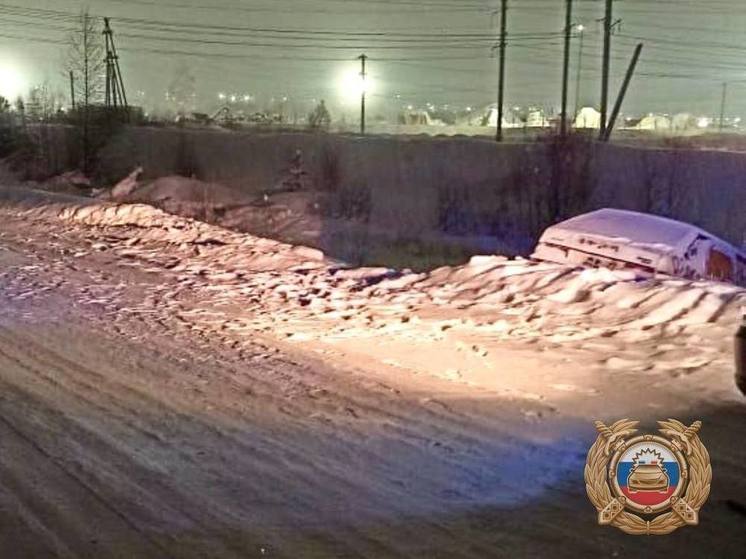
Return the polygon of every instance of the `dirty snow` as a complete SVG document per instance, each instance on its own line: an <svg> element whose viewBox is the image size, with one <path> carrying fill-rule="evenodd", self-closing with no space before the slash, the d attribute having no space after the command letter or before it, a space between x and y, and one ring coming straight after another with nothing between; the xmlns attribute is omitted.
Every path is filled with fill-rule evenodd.
<svg viewBox="0 0 746 559"><path fill-rule="evenodd" d="M607 398L614 405L614 383L626 382L630 375L645 378L645 383L660 384L678 378L671 391L696 389L702 398L738 398L732 384L729 345L746 297L744 289L720 283L674 279L639 279L633 272L602 269L575 269L556 264L492 256L476 256L465 266L440 268L426 274L375 268L348 269L314 249L277 242L183 218L143 205L94 205L57 210L35 209L26 213L30 218L60 220L124 239L89 247L91 251L110 250L123 260L122 265L139 267L170 278L130 312L151 312L163 304L191 328L239 342L263 332L337 361L352 359L369 367L388 365L413 378L426 375L515 397L541 400L560 405L568 393ZM188 311L179 308L179 293L184 289L203 297L205 307ZM164 243L176 249L165 254L159 247ZM95 302L105 306L105 296Z"/></svg>

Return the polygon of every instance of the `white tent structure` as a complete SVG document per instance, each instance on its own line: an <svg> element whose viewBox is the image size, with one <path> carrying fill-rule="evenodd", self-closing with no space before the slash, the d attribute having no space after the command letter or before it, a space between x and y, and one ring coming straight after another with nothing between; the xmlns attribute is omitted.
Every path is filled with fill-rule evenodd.
<svg viewBox="0 0 746 559"><path fill-rule="evenodd" d="M746 255L731 245L709 233L692 225L658 216L619 209L600 209L567 220L547 228L541 237L531 258L576 266L603 267L611 269L630 269L645 274L662 274L688 278L724 281L746 286Z"/></svg>
<svg viewBox="0 0 746 559"><path fill-rule="evenodd" d="M532 109L529 110L526 122L526 126L530 128L534 127L538 127L542 128L548 126L549 122L543 110L539 109Z"/></svg>
<svg viewBox="0 0 746 559"><path fill-rule="evenodd" d="M401 113L398 118L400 124L413 125L423 125L427 126L438 125L442 125L442 122L432 118L427 110L412 109Z"/></svg>
<svg viewBox="0 0 746 559"><path fill-rule="evenodd" d="M672 117L671 122L671 126L673 130L679 131L683 131L697 128L697 120L694 116L689 113L678 113Z"/></svg>
<svg viewBox="0 0 746 559"><path fill-rule="evenodd" d="M600 129L601 115L599 111L592 107L584 107L578 111L574 123L574 128L579 129Z"/></svg>
<svg viewBox="0 0 746 559"><path fill-rule="evenodd" d="M664 115L649 114L640 120L640 121L634 128L637 130L660 131L667 131L671 129L671 120Z"/></svg>
<svg viewBox="0 0 746 559"><path fill-rule="evenodd" d="M498 112L496 106L490 106L486 111L484 118L482 120L486 126L496 128L497 124L497 114ZM515 119L510 111L505 111L503 115L502 124L503 128L513 128L523 125L517 123L517 120Z"/></svg>

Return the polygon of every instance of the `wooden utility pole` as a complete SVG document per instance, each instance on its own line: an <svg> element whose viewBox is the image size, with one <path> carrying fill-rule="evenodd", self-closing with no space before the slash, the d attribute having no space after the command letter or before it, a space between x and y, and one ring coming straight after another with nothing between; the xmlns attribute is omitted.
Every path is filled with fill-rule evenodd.
<svg viewBox="0 0 746 559"><path fill-rule="evenodd" d="M502 122L503 118L504 92L505 60L507 29L507 0L501 0L500 38L499 43L499 68L498 85L497 118L496 141L501 142L503 138Z"/></svg>
<svg viewBox="0 0 746 559"><path fill-rule="evenodd" d="M584 29L584 25L577 25L576 28L579 34L579 47L577 65L576 74L575 97L575 104L574 111L577 116L580 109L580 91L581 85L582 65L583 49Z"/></svg>
<svg viewBox="0 0 746 559"><path fill-rule="evenodd" d="M726 102L727 92L727 82L722 82L722 91L720 112L719 123L719 131L722 131L724 126L724 118Z"/></svg>
<svg viewBox="0 0 746 559"><path fill-rule="evenodd" d="M608 141L613 129L618 116L630 82L633 75L643 47L643 43L639 43L636 47L631 61L626 73L625 77L610 118L607 124L603 138L603 141Z"/></svg>
<svg viewBox="0 0 746 559"><path fill-rule="evenodd" d="M567 112L569 69L569 64L572 24L572 0L566 0L565 34L564 43L563 73L562 82L561 113L561 123L560 132L563 137L567 134Z"/></svg>
<svg viewBox="0 0 746 559"><path fill-rule="evenodd" d="M365 113L366 107L365 105L366 101L366 62L368 57L364 54L361 54L358 58L361 62L361 70L360 74L361 80L361 103L360 126L360 131L361 135L365 135L365 123L366 117Z"/></svg>
<svg viewBox="0 0 746 559"><path fill-rule="evenodd" d="M608 99L608 94L610 67L611 34L612 30L612 18L613 0L606 0L605 15L603 20L604 34L602 69L601 99L600 106L600 137L604 138L607 121Z"/></svg>
<svg viewBox="0 0 746 559"><path fill-rule="evenodd" d="M74 78L74 74L72 70L70 70L69 73L70 90L71 100L71 107L73 111L75 111L76 105L75 99Z"/></svg>

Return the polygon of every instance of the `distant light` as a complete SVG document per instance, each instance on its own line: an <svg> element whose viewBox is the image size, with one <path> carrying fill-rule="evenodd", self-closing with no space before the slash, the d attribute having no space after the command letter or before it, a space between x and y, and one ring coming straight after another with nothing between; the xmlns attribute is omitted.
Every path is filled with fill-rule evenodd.
<svg viewBox="0 0 746 559"><path fill-rule="evenodd" d="M0 94L8 100L12 100L25 92L26 87L26 83L19 70L15 66L0 61Z"/></svg>
<svg viewBox="0 0 746 559"><path fill-rule="evenodd" d="M218 97L220 100L224 100L226 99L226 95L224 93L220 93L219 92Z"/></svg>
<svg viewBox="0 0 746 559"><path fill-rule="evenodd" d="M287 96L283 96L282 99L283 102L285 102L289 99L288 98Z"/></svg>
<svg viewBox="0 0 746 559"><path fill-rule="evenodd" d="M369 94L374 88L375 84L369 75L364 78L360 75L360 71L359 67L350 64L339 76L337 81L339 94L342 100L351 103L355 103L359 101L363 93Z"/></svg>
<svg viewBox="0 0 746 559"><path fill-rule="evenodd" d="M742 119L740 118L742 117L737 117L733 119L733 122L736 124L740 123Z"/></svg>
<svg viewBox="0 0 746 559"><path fill-rule="evenodd" d="M413 110L413 106L412 105L408 105L407 108L407 110L411 110L409 111Z"/></svg>
<svg viewBox="0 0 746 559"><path fill-rule="evenodd" d="M580 32L583 32L585 28L584 25L580 24L579 24L576 26L576 30Z"/></svg>
<svg viewBox="0 0 746 559"><path fill-rule="evenodd" d="M243 96L243 101L245 102L249 102L251 100L251 96L247 94Z"/></svg>
<svg viewBox="0 0 746 559"><path fill-rule="evenodd" d="M471 112L473 110L472 107L468 106L467 105L466 110L467 112Z"/></svg>
<svg viewBox="0 0 746 559"><path fill-rule="evenodd" d="M697 127L702 128L706 128L709 126L710 122L711 121L707 118L705 117L701 117L697 119Z"/></svg>
<svg viewBox="0 0 746 559"><path fill-rule="evenodd" d="M230 101L235 103L237 98L236 95L231 95L230 100Z"/></svg>

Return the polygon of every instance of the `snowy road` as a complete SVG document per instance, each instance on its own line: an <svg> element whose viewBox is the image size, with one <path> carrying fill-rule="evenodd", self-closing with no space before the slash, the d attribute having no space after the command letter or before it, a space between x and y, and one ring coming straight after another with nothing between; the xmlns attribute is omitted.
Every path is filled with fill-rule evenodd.
<svg viewBox="0 0 746 559"><path fill-rule="evenodd" d="M300 344L270 328L266 318L247 334L239 327L259 318L257 309L272 302L256 289L245 292L242 304L226 295L237 278L202 269L205 251L222 250L219 239L198 236L187 240L183 230L168 229L180 242L150 238L147 230L123 227L102 229L26 215L4 207L0 217L0 557L521 557L645 556L673 552L682 557L741 557L746 541L742 527L746 521L746 410L716 375L726 359L718 353L693 373L654 377L679 379L674 397L647 379L612 368L606 373L619 379L613 388L583 384L583 377L555 368L557 397L529 392L525 384L505 393L469 383L370 360L358 347L318 341L310 328ZM713 492L702 513L702 525L664 538L635 539L595 525L595 511L586 499L581 475L586 451L594 437L592 419L608 417L626 403L629 415L650 423L668 416L705 421L702 436L713 458ZM511 341L491 357L501 362L524 362L525 374L546 375L541 363L584 362L579 347L554 347L546 359L530 360L531 341ZM716 389L695 393L692 378L716 385ZM286 321L310 321L288 309ZM310 255L294 253L302 266ZM266 256L265 269L278 258Z"/></svg>

